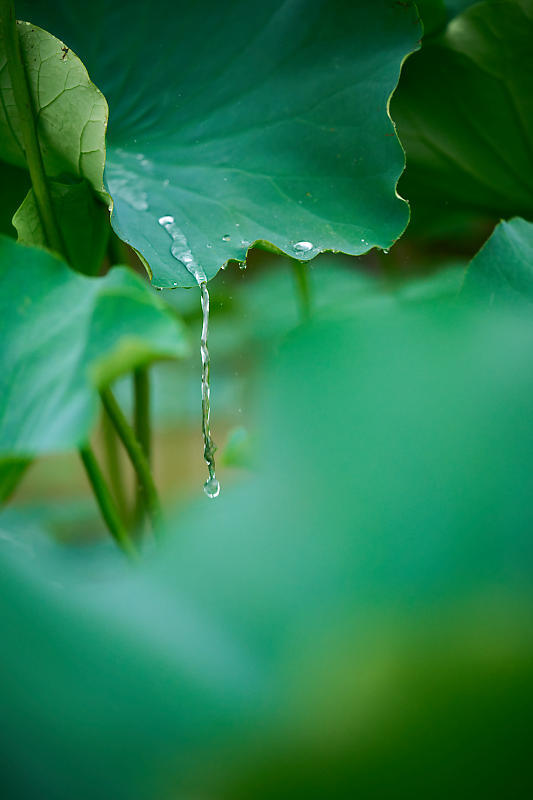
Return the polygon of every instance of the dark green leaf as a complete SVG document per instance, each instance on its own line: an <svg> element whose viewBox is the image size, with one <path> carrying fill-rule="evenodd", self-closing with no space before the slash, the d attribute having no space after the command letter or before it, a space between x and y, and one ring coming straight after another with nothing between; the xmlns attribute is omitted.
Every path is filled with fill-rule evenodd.
<svg viewBox="0 0 533 800"><path fill-rule="evenodd" d="M105 205L97 199L88 182L84 180L76 183L49 182L51 199L64 244L69 265L80 272L89 275L96 275L100 271L106 248L109 231L109 212ZM32 189L31 189L14 216L13 225L17 230L19 243L29 245L46 246L46 239Z"/></svg>
<svg viewBox="0 0 533 800"><path fill-rule="evenodd" d="M407 170L400 184L400 191L411 203L414 221L420 232L442 226L442 220L457 213L496 218L518 215L533 218L533 60L531 44L533 37L533 5L530 0L487 0L473 6L451 21L443 35L428 41L420 52L411 57L406 64L399 87L391 103L391 111L407 154Z"/></svg>
<svg viewBox="0 0 533 800"><path fill-rule="evenodd" d="M305 260L326 249L358 254L374 246L388 248L407 225L408 207L395 195L395 184L403 168L403 155L387 112L387 102L397 82L403 58L417 46L420 30L413 5L385 0L315 0L218 3L214 0L194 4L162 0L153 3L98 0L82 7L65 1L52 4L22 2L18 11L64 38L76 49L111 105L105 180L114 201L112 223L117 233L140 253L151 268L155 286L194 285L195 280L184 264L203 269L210 279L229 259L243 260L251 243L263 243ZM170 253L171 238L157 220L169 216L175 219L176 258Z"/></svg>
<svg viewBox="0 0 533 800"><path fill-rule="evenodd" d="M98 390L124 372L157 358L181 356L185 349L184 333L181 323L154 295L143 281L128 269L121 267L113 269L105 278L88 278L73 272L61 261L46 251L21 245L5 237L0 237L0 312L6 336L0 357L1 404L0 409L0 455L26 457L39 453L68 449L86 442L97 412Z"/></svg>

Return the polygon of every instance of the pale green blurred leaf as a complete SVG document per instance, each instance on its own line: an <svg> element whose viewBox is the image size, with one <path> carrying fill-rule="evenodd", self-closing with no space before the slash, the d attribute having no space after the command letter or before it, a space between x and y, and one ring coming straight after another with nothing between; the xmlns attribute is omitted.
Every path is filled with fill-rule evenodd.
<svg viewBox="0 0 533 800"><path fill-rule="evenodd" d="M182 325L176 316L162 304L141 279L125 267L115 268L103 278L89 278L73 272L60 260L44 250L24 246L0 236L0 314L7 334L0 358L1 403L0 408L0 451L2 455L25 457L49 451L58 451L78 446L86 441L97 412L99 390L119 375L135 367L159 358L171 358L183 355L187 349Z"/></svg>

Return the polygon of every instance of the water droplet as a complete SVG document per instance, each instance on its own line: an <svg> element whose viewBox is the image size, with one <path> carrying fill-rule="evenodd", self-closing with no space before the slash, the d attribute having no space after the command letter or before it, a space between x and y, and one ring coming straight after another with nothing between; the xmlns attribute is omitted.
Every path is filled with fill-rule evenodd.
<svg viewBox="0 0 533 800"><path fill-rule="evenodd" d="M212 245L209 243L207 243L206 246L209 250L210 249L212 248Z"/></svg>
<svg viewBox="0 0 533 800"><path fill-rule="evenodd" d="M298 242L293 245L293 249L297 252L308 252L312 250L314 245L310 242L306 241L301 241L299 242Z"/></svg>
<svg viewBox="0 0 533 800"><path fill-rule="evenodd" d="M165 215L159 218L158 222L172 238L171 253L190 273L195 279L199 286L207 279L204 270L197 264L185 235L176 224L173 216L169 215Z"/></svg>
<svg viewBox="0 0 533 800"><path fill-rule="evenodd" d="M216 498L220 492L220 485L218 480L214 476L206 481L204 485L204 491L207 496L212 499Z"/></svg>
<svg viewBox="0 0 533 800"><path fill-rule="evenodd" d="M385 254L389 254L389 249L383 249L383 253Z"/></svg>
<svg viewBox="0 0 533 800"><path fill-rule="evenodd" d="M222 240L225 242L227 242L231 241L231 236L228 234L226 234L222 236Z"/></svg>
<svg viewBox="0 0 533 800"><path fill-rule="evenodd" d="M237 228L241 226L240 225L239 223L235 223L235 227Z"/></svg>
<svg viewBox="0 0 533 800"><path fill-rule="evenodd" d="M169 180L168 178L163 181L163 185L164 187L168 186L170 181Z"/></svg>
<svg viewBox="0 0 533 800"><path fill-rule="evenodd" d="M241 240L241 246L248 248L250 245L250 241L246 240Z"/></svg>
<svg viewBox="0 0 533 800"><path fill-rule="evenodd" d="M245 260L239 264L240 269L242 270L246 270L247 266L246 260Z"/></svg>

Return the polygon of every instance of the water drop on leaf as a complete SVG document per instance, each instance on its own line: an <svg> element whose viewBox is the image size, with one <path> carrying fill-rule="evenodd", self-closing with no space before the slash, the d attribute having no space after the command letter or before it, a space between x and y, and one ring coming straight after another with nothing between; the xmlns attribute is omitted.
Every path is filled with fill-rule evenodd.
<svg viewBox="0 0 533 800"><path fill-rule="evenodd" d="M314 247L312 243L307 241L301 241L293 244L293 249L297 252L301 253L305 252L309 252Z"/></svg>

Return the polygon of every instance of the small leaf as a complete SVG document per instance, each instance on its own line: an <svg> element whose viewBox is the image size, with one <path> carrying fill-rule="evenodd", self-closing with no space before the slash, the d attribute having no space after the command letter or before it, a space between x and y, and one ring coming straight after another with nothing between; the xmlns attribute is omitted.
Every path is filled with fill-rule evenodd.
<svg viewBox="0 0 533 800"><path fill-rule="evenodd" d="M184 330L178 318L164 306L144 282L127 268L117 267L103 278L88 278L72 271L60 260L47 251L23 246L5 237L0 237L0 311L6 338L0 357L0 378L2 402L0 409L0 456L29 457L36 454L73 448L86 442L97 412L97 391L119 375L154 359L178 357L186 352Z"/></svg>
<svg viewBox="0 0 533 800"><path fill-rule="evenodd" d="M28 22L18 22L21 51L37 121L37 132L46 173L53 178L66 174L88 180L105 201L107 197L103 191L103 173L105 158L105 131L108 113L106 99L90 80L83 63L65 44L49 33ZM1 28L0 31L0 159L22 168L26 165L18 113L15 103L5 57Z"/></svg>
<svg viewBox="0 0 533 800"><path fill-rule="evenodd" d="M497 226L489 239L469 265L463 288L463 295L476 295L486 298L492 305L524 303L533 303L533 224L516 217L508 222L503 221Z"/></svg>
<svg viewBox="0 0 533 800"><path fill-rule="evenodd" d="M387 110L388 100L397 83L402 61L417 45L420 33L415 6L386 0L307 0L295 3L267 0L261 3L229 4L210 0L196 4L154 2L133 14L128 0L97 0L88 7L65 1L44 5L35 1L20 4L21 12L65 38L78 51L111 105L111 122L107 143L106 183L114 201L112 224L119 236L133 246L149 265L155 286L192 286L196 282L184 264L197 265L210 279L229 259L243 261L250 246L258 241L304 261L327 249L359 254L375 246L388 249L408 222L408 208L394 191L405 161ZM175 219L168 232L157 221L163 217ZM176 257L172 256L170 232L174 238ZM108 20L104 41L102 19Z"/></svg>
<svg viewBox="0 0 533 800"><path fill-rule="evenodd" d="M96 198L87 180L74 183L64 183L56 181L49 181L50 195L70 266L86 275L96 275L100 270L104 256L109 233L109 210ZM13 225L17 230L19 243L29 245L48 246L32 188L30 190L13 218Z"/></svg>

